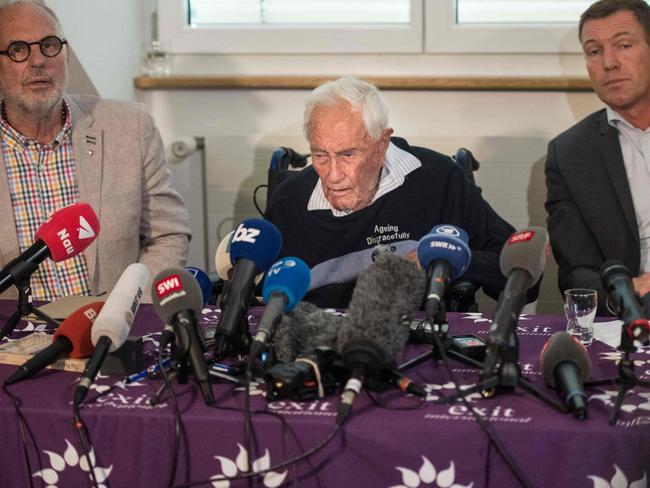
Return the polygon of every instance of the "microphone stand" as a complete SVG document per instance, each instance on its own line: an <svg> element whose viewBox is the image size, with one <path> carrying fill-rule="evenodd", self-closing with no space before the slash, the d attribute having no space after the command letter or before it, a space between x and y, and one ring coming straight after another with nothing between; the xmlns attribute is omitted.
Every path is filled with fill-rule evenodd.
<svg viewBox="0 0 650 488"><path fill-rule="evenodd" d="M38 264L25 261L20 261L11 266L9 273L14 279L14 283L18 290L18 300L17 309L6 322L0 332L0 341L12 333L21 318L34 314L39 319L55 327L59 326L60 322L54 319L32 306L31 288L29 283L31 275L38 269Z"/></svg>
<svg viewBox="0 0 650 488"><path fill-rule="evenodd" d="M585 383L585 387L600 386L613 383L619 385L618 394L611 414L609 420L609 424L615 424L619 414L625 394L629 390L633 388L637 385L645 387L650 387L650 382L638 379L635 375L634 364L629 355L636 350L629 332L630 321L623 324L621 331L621 340L618 350L623 352L623 356L619 364L618 371L618 377L601 380L590 381Z"/></svg>
<svg viewBox="0 0 650 488"><path fill-rule="evenodd" d="M469 366L482 369L484 364L451 348L452 347L452 338L448 336L449 326L446 314L446 308L444 302L441 301L437 311L429 312L428 311L426 321L431 324L431 330L433 338L433 342L431 350L420 355L397 367L399 372L404 372L425 361L432 359L437 362L443 358L443 354Z"/></svg>
<svg viewBox="0 0 650 488"><path fill-rule="evenodd" d="M496 353L500 359L497 371L483 371L480 376L481 380L473 386L463 390L461 394L455 394L445 398L447 403L451 403L462 397L479 392L486 398L492 398L497 392L504 391L510 392L518 387L531 394L562 413L567 413L567 408L561 403L542 391L521 374L521 369L519 365L519 348L518 337L513 329L503 345L497 347Z"/></svg>
<svg viewBox="0 0 650 488"><path fill-rule="evenodd" d="M164 382L149 400L149 405L155 405L159 403L162 395L168 386L171 387L171 382L175 380L179 384L187 384L189 374L191 367L188 356L189 356L190 342L189 337L186 342L187 347L181 349L179 342L184 342L178 340L178 332L174 331L175 340L171 345L171 367L172 371L169 375L169 382ZM204 396L204 400L209 404L208 399Z"/></svg>

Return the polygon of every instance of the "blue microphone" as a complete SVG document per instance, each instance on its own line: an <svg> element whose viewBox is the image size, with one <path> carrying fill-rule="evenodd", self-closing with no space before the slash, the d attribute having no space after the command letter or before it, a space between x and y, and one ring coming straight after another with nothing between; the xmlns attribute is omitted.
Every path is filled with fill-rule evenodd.
<svg viewBox="0 0 650 488"><path fill-rule="evenodd" d="M274 263L267 272L264 282L263 291L263 297L266 307L264 312L260 319L259 324L250 349L249 356L254 357L258 355L264 345L272 335L277 325L281 320L283 315L292 310L298 302L302 299L309 288L310 282L310 271L305 262L296 257L285 257Z"/></svg>
<svg viewBox="0 0 650 488"><path fill-rule="evenodd" d="M233 265L232 276L222 294L222 312L220 324L216 331L214 351L215 359L220 359L229 354L233 355L241 352L247 341L246 313L255 288L254 278L258 273L266 271L278 257L282 244L282 238L277 228L268 221L261 219L245 219L236 229L230 245L230 257Z"/></svg>
<svg viewBox="0 0 650 488"><path fill-rule="evenodd" d="M212 295L212 285L209 277L207 273L201 269L196 267L186 267L185 270L189 272L195 279L198 283L200 287L202 295L203 301L203 306L207 305Z"/></svg>
<svg viewBox="0 0 650 488"><path fill-rule="evenodd" d="M465 272L471 261L471 252L467 243L468 236L464 230L449 224L435 226L430 233L426 235L419 241L417 254L421 267L427 270L427 275L429 282L425 308L428 320L434 320L439 311L440 307L448 282L458 279Z"/></svg>

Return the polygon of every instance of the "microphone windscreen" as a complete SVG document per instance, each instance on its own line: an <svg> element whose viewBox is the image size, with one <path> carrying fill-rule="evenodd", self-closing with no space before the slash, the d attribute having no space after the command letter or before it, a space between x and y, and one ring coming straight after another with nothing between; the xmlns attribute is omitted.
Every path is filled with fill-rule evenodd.
<svg viewBox="0 0 650 488"><path fill-rule="evenodd" d="M224 281L226 281L230 279L229 273L233 267L230 256L230 247L231 241L234 231L232 231L222 239L215 253L215 268L220 278Z"/></svg>
<svg viewBox="0 0 650 488"><path fill-rule="evenodd" d="M614 281L621 278L626 279L632 280L632 275L628 268L619 261L617 260L609 260L601 266L600 273L601 282L606 290L612 290L614 287Z"/></svg>
<svg viewBox="0 0 650 488"><path fill-rule="evenodd" d="M547 386L556 387L556 381L554 372L557 365L565 361L573 362L577 365L580 372L581 380L586 381L590 374L591 370L591 361L588 353L585 347L581 344L577 338L564 331L560 331L553 334L546 342L540 354L540 364L542 371L544 381Z"/></svg>
<svg viewBox="0 0 650 488"><path fill-rule="evenodd" d="M471 261L471 252L467 244L462 238L462 233L467 234L459 228L452 225L447 224L434 227L431 233L426 235L419 241L417 253L419 262L423 269L428 269L431 263L438 259L446 260L450 266L450 280L456 280L465 272Z"/></svg>
<svg viewBox="0 0 650 488"><path fill-rule="evenodd" d="M201 292L203 301L203 307L207 304L212 294L212 284L210 279L207 273L201 269L196 267L186 267L185 269L191 274L198 283L200 287Z"/></svg>
<svg viewBox="0 0 650 488"><path fill-rule="evenodd" d="M278 229L271 223L262 219L245 219L236 229L230 245L230 257L233 264L240 259L248 259L256 264L258 271L266 271L278 257L282 244L282 238Z"/></svg>
<svg viewBox="0 0 650 488"><path fill-rule="evenodd" d="M284 362L293 362L298 355L308 355L314 353L315 349L322 346L334 349L338 331L341 326L343 318L339 315L325 311L308 302L299 302L288 314L284 315L276 329L273 341L277 358Z"/></svg>
<svg viewBox="0 0 650 488"><path fill-rule="evenodd" d="M500 269L504 276L508 276L514 269L522 269L528 272L532 277L531 285L537 282L543 272L547 257L550 251L548 235L546 229L539 227L530 227L514 233L508 238L505 244L500 255Z"/></svg>
<svg viewBox="0 0 650 488"><path fill-rule="evenodd" d="M222 239L215 253L215 267L219 277L224 281L230 280L231 276L231 271L233 268L230 255L230 244L235 231L231 231L227 236ZM255 283L256 285L260 283L264 276L264 272L260 272L255 278Z"/></svg>
<svg viewBox="0 0 650 488"><path fill-rule="evenodd" d="M111 340L110 352L114 352L118 348L126 341L136 313L139 307L149 275L148 267L140 263L133 263L126 268L110 293L92 328L91 336L93 345L96 345L100 337L105 336Z"/></svg>
<svg viewBox="0 0 650 488"><path fill-rule="evenodd" d="M171 324L174 316L181 311L192 310L197 320L200 315L203 305L202 293L199 285L190 272L186 270L178 268L168 268L159 273L153 280L153 287L152 300L154 308L159 317L167 324Z"/></svg>
<svg viewBox="0 0 650 488"><path fill-rule="evenodd" d="M275 292L283 293L287 298L287 302L285 306L285 313L293 309L298 302L303 298L309 288L310 282L310 272L309 268L304 261L296 257L285 257L273 264L266 273L263 289L263 301L268 304L271 294Z"/></svg>
<svg viewBox="0 0 650 488"><path fill-rule="evenodd" d="M84 358L89 356L93 353L94 348L91 338L91 330L93 324L105 302L95 302L83 306L75 311L64 320L56 330L53 336L53 343L59 336L63 336L69 339L72 345L72 349L68 356L71 358Z"/></svg>
<svg viewBox="0 0 650 488"><path fill-rule="evenodd" d="M385 353L388 358L394 358L405 346L409 333L408 325L423 297L426 285L424 272L413 263L393 254L386 253L378 256L375 262L359 274L344 322L338 334L337 346L341 351L348 342L359 340L368 340L378 345Z"/></svg>
<svg viewBox="0 0 650 488"><path fill-rule="evenodd" d="M60 209L52 214L37 230L34 240L42 240L47 246L52 260L56 262L65 260L77 255L87 248L95 239L100 229L99 221L90 204L78 202Z"/></svg>

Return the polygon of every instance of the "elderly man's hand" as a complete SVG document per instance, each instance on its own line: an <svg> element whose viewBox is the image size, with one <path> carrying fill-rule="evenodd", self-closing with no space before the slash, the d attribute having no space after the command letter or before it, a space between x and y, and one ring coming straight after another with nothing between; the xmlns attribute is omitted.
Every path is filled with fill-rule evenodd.
<svg viewBox="0 0 650 488"><path fill-rule="evenodd" d="M650 293L650 272L642 274L638 277L633 278L633 283L635 291L642 297L648 293Z"/></svg>

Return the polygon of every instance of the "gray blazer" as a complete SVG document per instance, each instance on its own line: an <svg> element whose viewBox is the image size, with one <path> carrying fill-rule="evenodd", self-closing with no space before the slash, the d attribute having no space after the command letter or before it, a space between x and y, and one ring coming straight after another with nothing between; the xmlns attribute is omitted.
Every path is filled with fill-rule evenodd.
<svg viewBox="0 0 650 488"><path fill-rule="evenodd" d="M640 244L637 221L618 137L618 131L608 123L605 109L589 116L550 142L545 169L546 174L548 227L552 249L559 268L559 287L561 291L571 288L584 287L596 289L599 293L599 315L609 314L605 305L606 293L600 282L599 271L602 264L611 259L617 259L627 266L634 276L639 275L640 261Z"/></svg>
<svg viewBox="0 0 650 488"><path fill-rule="evenodd" d="M188 215L180 196L171 186L171 174L166 166L162 141L154 122L142 104L101 99L96 97L66 95L71 114L73 144L79 191L79 201L86 202L92 206L100 220L100 231L96 240L83 252L87 265L92 293L99 294L110 291L125 268L131 263L138 262L146 264L152 277L166 267L184 265L188 251L190 232L188 225ZM0 152L0 266L4 266L19 254L14 218L4 161ZM0 298L16 298L16 288L10 287Z"/></svg>

